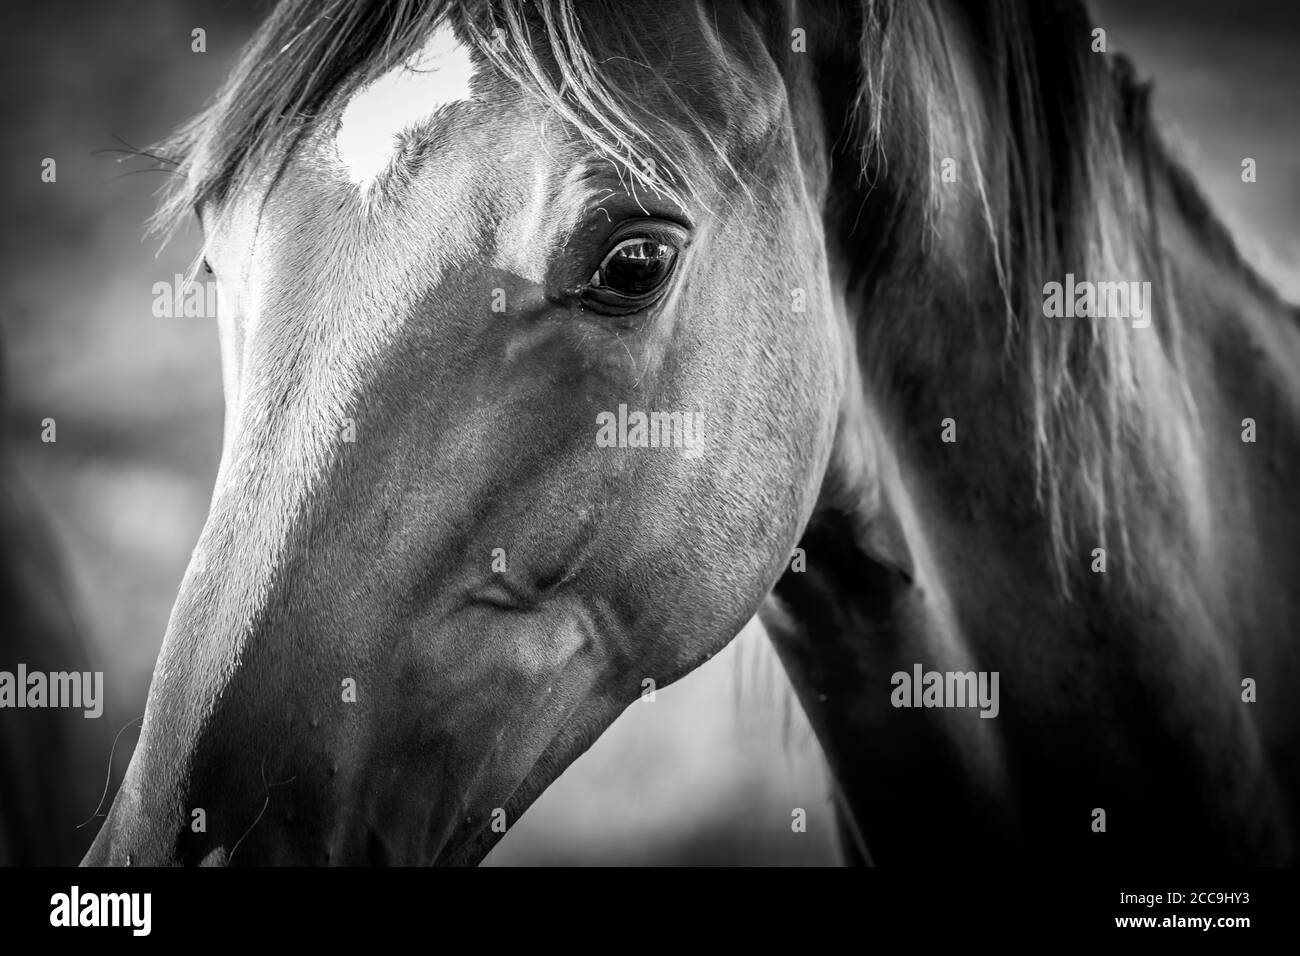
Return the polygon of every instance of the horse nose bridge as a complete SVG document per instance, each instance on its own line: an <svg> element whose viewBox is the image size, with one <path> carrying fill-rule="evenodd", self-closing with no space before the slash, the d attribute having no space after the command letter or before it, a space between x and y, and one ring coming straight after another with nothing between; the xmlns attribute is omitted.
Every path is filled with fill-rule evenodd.
<svg viewBox="0 0 1300 956"><path fill-rule="evenodd" d="M301 460L283 468L253 467L263 460L237 451L211 509L175 604L151 684L146 720L126 777L100 831L83 861L88 865L204 864L303 859L315 835L332 826L331 771L347 761L346 728L338 718L358 696L355 685L365 680L351 642L366 615L329 584L323 571L325 548L313 549L312 530L322 519L319 510L305 506L307 486L327 475L309 476Z"/></svg>
<svg viewBox="0 0 1300 956"><path fill-rule="evenodd" d="M148 717L126 775L108 815L84 862L88 865L217 865L243 841L240 856L256 859L295 859L294 834L311 831L310 817L302 808L328 805L321 795L329 784L329 760L342 749L325 708L313 707L313 689L320 683L310 675L303 676L282 647L298 643L292 635L266 633L264 624L238 643L232 635L189 631L190 616L176 615L151 688ZM225 649L219 653L204 653L214 645Z"/></svg>
<svg viewBox="0 0 1300 956"><path fill-rule="evenodd" d="M170 779L159 768L159 747L150 748L143 737L133 756L125 777L93 842L82 862L85 866L118 866L169 865L177 862L177 846L181 825L180 813ZM144 785L146 781L162 785Z"/></svg>
<svg viewBox="0 0 1300 956"><path fill-rule="evenodd" d="M269 612L261 615L220 677L205 687L205 715L186 738L152 738L149 745L172 748L169 764L177 774L173 787L180 796L180 856L187 864L201 861L217 847L225 847L232 863L310 860L318 855L322 834L330 832L350 781L357 747L376 724L365 675L347 646L345 620L329 625L315 617Z"/></svg>
<svg viewBox="0 0 1300 956"><path fill-rule="evenodd" d="M166 732L142 740L118 794L83 864L92 866L171 865L221 866L233 862L237 851L243 862L299 861L318 829L314 822L329 805L325 799L332 768L321 765L329 746L312 746L298 734L254 733L254 714L241 714L242 705L231 711L218 707L194 739L176 740Z"/></svg>

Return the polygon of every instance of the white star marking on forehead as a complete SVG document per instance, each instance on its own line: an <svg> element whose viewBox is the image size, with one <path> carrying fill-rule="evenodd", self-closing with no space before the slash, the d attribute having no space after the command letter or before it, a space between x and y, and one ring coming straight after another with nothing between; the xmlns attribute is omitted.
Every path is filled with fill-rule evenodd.
<svg viewBox="0 0 1300 956"><path fill-rule="evenodd" d="M337 155L348 170L350 178L365 191L393 160L397 151L399 134L420 124L443 106L470 98L470 82L475 72L468 48L458 40L449 24L442 23L432 34L419 52L370 83L353 95L344 110L336 140Z"/></svg>

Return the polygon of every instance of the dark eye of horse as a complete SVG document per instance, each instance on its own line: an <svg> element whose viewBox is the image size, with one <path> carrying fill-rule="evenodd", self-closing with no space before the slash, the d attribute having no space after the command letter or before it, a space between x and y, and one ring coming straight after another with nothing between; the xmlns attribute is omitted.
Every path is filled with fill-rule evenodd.
<svg viewBox="0 0 1300 956"><path fill-rule="evenodd" d="M608 252L590 281L590 292L598 297L604 296L624 305L646 300L663 287L671 274L677 258L677 249L657 238L639 236L622 240Z"/></svg>

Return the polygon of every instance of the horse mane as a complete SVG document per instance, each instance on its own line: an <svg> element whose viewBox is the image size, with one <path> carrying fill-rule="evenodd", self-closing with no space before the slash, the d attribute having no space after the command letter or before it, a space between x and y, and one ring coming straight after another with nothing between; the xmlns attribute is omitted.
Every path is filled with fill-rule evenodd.
<svg viewBox="0 0 1300 956"><path fill-rule="evenodd" d="M1198 418L1181 359L1182 323L1161 246L1154 181L1171 189L1179 210L1225 260L1249 272L1229 237L1187 175L1168 157L1147 110L1147 95L1124 60L1090 51L1091 22L1082 3L1056 0L850 0L854 82L840 145L855 153L862 177L896 196L898 220L923 230L947 201L936 150L959 146L975 190L996 273L1002 349L1032 460L1033 498L1048 522L1052 562L1063 582L1080 563L1080 545L1129 548L1129 502L1157 495L1172 516L1194 497ZM438 22L448 17L480 56L574 127L636 187L698 200L699 186L722 167L740 181L715 130L721 118L682 108L683 130L655 120L640 103L682 102L639 47L627 4L540 0L522 6L471 0L282 0L256 34L210 105L154 149L176 163L153 226L168 229L198 204L240 193L260 173L282 167L297 140L346 84L361 84L409 57ZM1152 328L1135 331L1119 320L1045 320L1040 289L1068 273L1117 281L1152 281ZM984 89L973 93L958 80L958 30L968 31L983 59ZM716 22L704 14L690 26L708 32L711 49L725 44ZM583 28L593 15L611 20L608 32ZM871 281L861 261L855 282Z"/></svg>
<svg viewBox="0 0 1300 956"><path fill-rule="evenodd" d="M1204 514L1199 472L1200 423L1181 352L1184 324L1161 240L1160 190L1171 191L1176 210L1226 262L1246 271L1235 246L1185 172L1170 158L1148 109L1148 88L1138 83L1127 59L1091 50L1093 25L1083 4L1066 0L970 0L960 3L864 0L861 32L861 87L853 108L862 177L891 196L892 220L915 232L952 203L953 184L940 181L940 156L960 157L964 179L973 189L997 280L992 306L1005 317L999 334L1006 394L1030 460L1033 504L1048 524L1048 557L1057 582L1067 595L1095 546L1130 557L1136 541L1129 531L1161 522L1156 532L1193 547L1187 513ZM1064 280L1066 273L1098 281L1150 281L1152 325L1134 330L1125 319L1050 319L1043 315L1043 283ZM973 49L982 86L975 93L964 87L956 50ZM951 330L946 372L969 363L969 341ZM894 337L903 343L918 338L916 328ZM912 267L932 268L922 256Z"/></svg>

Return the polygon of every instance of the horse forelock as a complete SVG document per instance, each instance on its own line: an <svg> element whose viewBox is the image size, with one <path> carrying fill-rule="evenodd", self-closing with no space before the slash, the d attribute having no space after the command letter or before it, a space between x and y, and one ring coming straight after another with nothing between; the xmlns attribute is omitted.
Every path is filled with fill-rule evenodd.
<svg viewBox="0 0 1300 956"><path fill-rule="evenodd" d="M378 0L283 0L258 31L210 105L156 146L154 151L176 167L152 221L153 229L169 233L182 218L201 205L220 206L227 196L239 194L262 177L280 171L304 135L327 113L342 113L355 95L379 86L386 75L416 66L430 39L454 33L477 69L488 65L497 77L540 102L545 112L571 127L617 170L630 192L665 197L678 205L707 207L719 184L746 192L751 183L733 163L735 141L763 133L769 110L755 109L754 91L734 75L725 29L695 4L697 49L673 49L673 73L707 74L700 99L686 103L659 66L663 54L645 48L646 16L659 17L661 29L678 28L663 12L613 3L583 4L580 15L575 0L539 0L524 7L481 0L428 0L422 3L391 4ZM458 64L456 74L462 81L468 68Z"/></svg>

